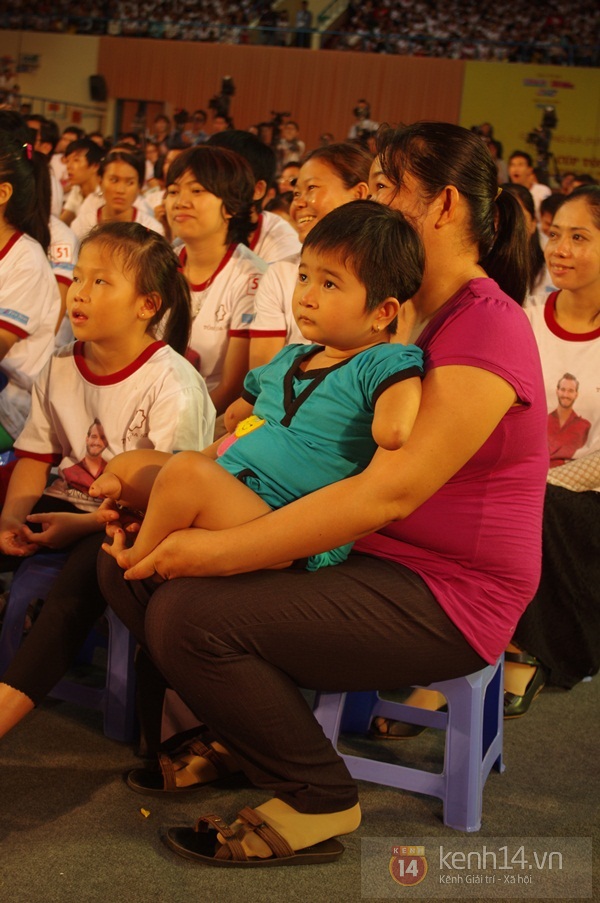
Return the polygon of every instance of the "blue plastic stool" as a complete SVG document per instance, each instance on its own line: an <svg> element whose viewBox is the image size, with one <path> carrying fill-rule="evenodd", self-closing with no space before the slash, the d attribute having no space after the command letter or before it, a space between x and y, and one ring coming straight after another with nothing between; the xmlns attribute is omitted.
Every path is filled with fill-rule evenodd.
<svg viewBox="0 0 600 903"><path fill-rule="evenodd" d="M110 608L105 612L109 630L106 682L103 687L90 687L69 679L62 679L53 689L49 695L59 699L102 711L104 718L104 733L109 738L125 742L133 741L136 731L134 655L136 645L128 630ZM36 599L43 599L63 566L66 555L60 552L41 552L23 561L13 578L6 606L0 638L0 676L4 673L21 643L24 624L29 604ZM98 645L105 640L93 630L86 644Z"/></svg>
<svg viewBox="0 0 600 903"><path fill-rule="evenodd" d="M503 656L496 664L464 677L432 683L427 688L441 692L447 700L447 712L435 712L381 699L377 693L320 693L316 696L314 714L336 749L340 729L358 732L366 732L373 717L379 716L446 730L444 765L441 773L434 773L407 766L339 753L354 778L434 796L443 800L444 823L449 827L468 832L478 831L481 827L483 786L493 765L500 773L505 769L502 760L503 726Z"/></svg>

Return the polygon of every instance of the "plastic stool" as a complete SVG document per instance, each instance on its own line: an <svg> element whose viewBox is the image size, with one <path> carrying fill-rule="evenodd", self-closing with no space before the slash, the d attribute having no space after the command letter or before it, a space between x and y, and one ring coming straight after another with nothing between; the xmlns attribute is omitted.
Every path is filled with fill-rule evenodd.
<svg viewBox="0 0 600 903"><path fill-rule="evenodd" d="M464 677L432 683L427 688L441 692L447 700L448 712L431 711L381 699L377 693L317 693L314 714L336 749L340 730L366 731L373 717L381 716L414 724L446 729L444 764L442 773L432 773L416 768L339 753L354 778L434 796L443 800L444 824L455 829L470 832L481 828L483 786L493 766L501 773L504 769L502 758L503 728L503 656L496 664Z"/></svg>
<svg viewBox="0 0 600 903"><path fill-rule="evenodd" d="M128 630L110 608L105 612L109 628L106 682L103 687L90 687L69 679L61 679L50 693L52 697L102 711L104 718L104 732L107 737L125 742L133 740L136 730L134 654L136 645ZM6 606L0 639L0 675L4 673L21 643L24 624L29 604L36 599L45 597L65 562L66 554L59 552L40 552L22 562L13 578ZM104 641L95 630L90 635L95 646Z"/></svg>

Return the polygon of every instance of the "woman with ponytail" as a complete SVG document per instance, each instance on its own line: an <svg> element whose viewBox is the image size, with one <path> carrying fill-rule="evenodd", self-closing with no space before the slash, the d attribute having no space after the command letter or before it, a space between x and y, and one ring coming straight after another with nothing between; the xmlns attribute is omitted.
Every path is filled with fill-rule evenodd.
<svg viewBox="0 0 600 903"><path fill-rule="evenodd" d="M243 807L238 821L218 834L205 823L169 829L166 841L176 853L209 865L268 866L339 858L344 848L329 839L352 832L360 822L357 786L314 718L299 688L350 690L390 689L466 675L499 659L539 580L541 522L547 464L545 395L537 347L525 313L506 290L521 300L527 288L527 242L517 201L498 190L495 165L481 139L465 129L444 123L424 123L381 133L369 182L374 198L397 208L415 224L425 247L425 275L420 289L400 310L400 341L419 344L425 355L422 401L413 430L402 449L378 451L362 473L331 485L246 524L216 533L195 529L172 532L127 580L118 579L118 563L103 555L98 570L107 600L133 631L168 684L175 689L214 739L171 762L175 786L155 791L194 789L238 767L266 796L254 813ZM273 564L303 558L351 541L356 543L346 562L309 574L295 570L265 570ZM335 293L348 264L343 257L333 272L321 273L323 289ZM163 583L134 581L153 570L165 579ZM123 548L124 532L115 532L113 553Z"/></svg>
<svg viewBox="0 0 600 903"><path fill-rule="evenodd" d="M60 313L60 298L57 284L46 256L50 241L48 220L37 201L37 177L45 163L33 152L31 131L19 115L10 111L0 111L0 388L0 451L9 450L22 428L30 408L32 383L54 350L54 335Z"/></svg>

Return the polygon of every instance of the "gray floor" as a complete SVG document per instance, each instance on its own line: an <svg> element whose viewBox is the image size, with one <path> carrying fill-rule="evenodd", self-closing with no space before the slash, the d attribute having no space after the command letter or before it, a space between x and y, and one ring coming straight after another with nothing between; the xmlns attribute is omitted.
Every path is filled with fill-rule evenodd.
<svg viewBox="0 0 600 903"><path fill-rule="evenodd" d="M484 823L479 835L459 835L441 823L441 804L435 799L364 783L360 785L364 819L359 831L343 840L347 851L339 862L328 865L247 872L206 868L175 857L164 845L160 836L167 825L192 823L196 816L206 811L231 816L244 804L258 804L264 795L240 783L232 790L216 784L176 801L134 795L123 782L123 772L139 763L129 747L103 738L99 715L63 703L47 702L0 743L0 903L105 903L113 900L131 903L187 903L204 900L219 903L242 900L276 903L347 901L369 899L425 899L422 890L402 888L384 874L380 884L364 883L366 865L361 857L361 841L373 838L384 843L387 857L387 842L420 844L431 838L448 843L466 838L477 845L489 838L549 838L598 837L598 772L600 678L567 692L546 690L525 718L507 723L505 735L505 774L492 773L484 791ZM399 755L406 761L440 761L443 735L431 730L418 739L400 744L378 744L382 756ZM493 893L470 887L460 894L463 898L488 900ZM568 882L554 897L569 900ZM368 741L349 740L358 749Z"/></svg>

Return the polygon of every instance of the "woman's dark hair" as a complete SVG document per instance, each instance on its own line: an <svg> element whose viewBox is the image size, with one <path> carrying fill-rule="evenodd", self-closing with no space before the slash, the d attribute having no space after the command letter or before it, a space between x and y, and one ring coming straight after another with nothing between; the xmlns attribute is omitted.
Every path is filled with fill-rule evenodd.
<svg viewBox="0 0 600 903"><path fill-rule="evenodd" d="M229 243L242 243L248 245L250 234L254 228L251 218L255 181L250 165L238 154L225 148L202 145L189 149L178 156L169 167L166 177L166 189L181 178L188 170L197 182L206 190L221 199L225 210L231 217L228 224L227 239Z"/></svg>
<svg viewBox="0 0 600 903"><path fill-rule="evenodd" d="M0 182L8 182L12 187L12 194L5 207L4 216L9 224L38 241L47 253L50 242L49 222L50 210L50 179L47 159L43 154L32 151L34 136L22 117L11 111L0 111Z"/></svg>
<svg viewBox="0 0 600 903"><path fill-rule="evenodd" d="M399 211L373 201L352 201L331 211L310 230L303 244L302 254L309 248L318 254L332 255L340 260L346 268L353 272L366 291L366 310L373 310L388 297L394 297L402 303L412 297L418 290L422 280L425 262L425 253L421 240L416 231ZM387 331L396 332L397 322L394 318Z"/></svg>
<svg viewBox="0 0 600 903"><path fill-rule="evenodd" d="M346 142L340 142L317 148L305 155L301 162L301 166L310 160L320 160L331 168L342 181L346 189L350 189L362 182L368 182L370 169L373 157L363 146Z"/></svg>
<svg viewBox="0 0 600 903"><path fill-rule="evenodd" d="M106 171L106 169L111 163L120 162L125 163L134 169L137 175L140 189L142 187L145 177L145 161L142 155L132 147L128 150L122 148L112 149L103 159L99 168L99 176L102 177Z"/></svg>
<svg viewBox="0 0 600 903"><path fill-rule="evenodd" d="M571 194L564 199L563 204L566 204L574 200L584 199L588 205L595 226L600 230L600 186L596 185L583 185L574 189Z"/></svg>
<svg viewBox="0 0 600 903"><path fill-rule="evenodd" d="M507 294L520 303L524 300L529 282L529 260L525 222L517 200L507 192L498 190L496 167L482 139L466 128L443 122L420 122L407 127L382 127L377 134L377 153L384 176L399 189L407 172L419 182L424 201L429 203L448 186L454 186L465 200L470 212L469 237L479 248L479 264Z"/></svg>
<svg viewBox="0 0 600 903"><path fill-rule="evenodd" d="M211 135L207 143L209 146L226 148L237 153L246 160L253 172L255 182L263 181L267 184L265 192L274 185L277 165L277 158L273 148L261 141L254 135L248 132L236 129L229 129ZM255 206L258 213L261 209L261 199L257 199Z"/></svg>
<svg viewBox="0 0 600 903"><path fill-rule="evenodd" d="M93 242L105 246L122 264L123 270L132 274L137 292L141 295L157 294L162 302L149 322L149 327L154 335L160 322L165 321L163 339L182 355L186 352L191 326L191 301L188 283L180 269L180 263L170 244L158 233L137 223L113 222L101 224L93 228L82 241L81 248Z"/></svg>
<svg viewBox="0 0 600 903"><path fill-rule="evenodd" d="M525 209L531 218L536 224L536 228L529 236L528 249L529 247L529 291L532 291L535 287L540 275L545 269L545 259L543 250L540 243L534 199L528 188L521 184L515 183L506 183L501 186L503 192L506 191L517 199Z"/></svg>

